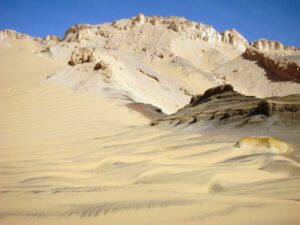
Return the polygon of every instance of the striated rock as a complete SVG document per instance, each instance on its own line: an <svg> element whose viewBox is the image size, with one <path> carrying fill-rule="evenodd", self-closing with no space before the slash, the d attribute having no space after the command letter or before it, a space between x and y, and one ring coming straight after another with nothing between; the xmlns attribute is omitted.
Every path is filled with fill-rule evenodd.
<svg viewBox="0 0 300 225"><path fill-rule="evenodd" d="M9 29L5 29L0 31L0 40L3 39L31 39L32 37L26 34L18 32L14 30Z"/></svg>
<svg viewBox="0 0 300 225"><path fill-rule="evenodd" d="M234 29L230 29L232 30L227 30L222 33L222 42L229 44L233 46L237 49L241 51L245 51L248 46L249 45L247 40L238 32Z"/></svg>
<svg viewBox="0 0 300 225"><path fill-rule="evenodd" d="M93 62L97 60L97 59L95 56L95 49L93 48L84 47L82 48L75 48L75 49L72 53L71 57L68 63L69 65L73 66L77 64L81 64L89 62Z"/></svg>
<svg viewBox="0 0 300 225"><path fill-rule="evenodd" d="M194 123L201 121L201 122L212 120L221 121L225 123L230 123L234 122L240 126L244 125L253 118L257 116L262 116L261 121L263 121L272 116L276 115L281 121L288 120L296 126L300 126L300 95L294 95L283 97L276 97L263 99L259 99L253 96L244 96L233 90L232 85L224 85L216 87L207 90L203 95L193 96L190 103L183 108L177 111L176 113L163 117L152 123L153 126L162 123L167 123L176 125Z"/></svg>
<svg viewBox="0 0 300 225"><path fill-rule="evenodd" d="M224 84L226 85L222 85L212 88L211 88L205 91L203 95L196 95L191 98L190 105L195 105L199 104L212 96L217 94L221 94L228 91L233 91L233 89L232 85L228 84Z"/></svg>
<svg viewBox="0 0 300 225"><path fill-rule="evenodd" d="M300 66L297 62L289 61L285 58L276 58L259 51L253 48L247 48L247 49L243 54L242 56L246 59L251 60L255 60L257 61L263 66L274 73L275 74L280 78L284 80L291 80L296 82L300 82Z"/></svg>

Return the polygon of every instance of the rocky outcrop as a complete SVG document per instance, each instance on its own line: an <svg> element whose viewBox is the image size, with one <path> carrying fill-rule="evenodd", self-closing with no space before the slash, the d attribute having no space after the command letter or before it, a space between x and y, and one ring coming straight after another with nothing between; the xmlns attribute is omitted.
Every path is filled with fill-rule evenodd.
<svg viewBox="0 0 300 225"><path fill-rule="evenodd" d="M94 26L87 24L77 24L72 26L65 32L65 34L63 40L68 42L77 41L80 39L80 35L81 37L84 33L83 30L86 30L86 32L88 28L92 28Z"/></svg>
<svg viewBox="0 0 300 225"><path fill-rule="evenodd" d="M145 18L144 14L141 13L137 15L132 21L132 25L143 24L144 24L146 19Z"/></svg>
<svg viewBox="0 0 300 225"><path fill-rule="evenodd" d="M202 95L192 97L190 104L179 110L175 113L161 118L153 122L152 125L158 125L156 124L166 123L175 125L209 121L212 120L238 124L242 125L256 116L262 116L262 121L265 119L275 115L279 118L286 119L290 118L294 125L300 126L300 95L294 95L283 97L276 97L263 99L259 99L253 96L244 96L233 90L232 85L223 85L209 89Z"/></svg>
<svg viewBox="0 0 300 225"><path fill-rule="evenodd" d="M100 25L78 24L72 26L65 32L64 40L68 42L76 42L93 40L99 38L99 36L106 38L111 37L111 28L114 28L119 31L126 31L130 32L137 27L141 28L148 25L157 26L167 29L171 32L175 32L179 35L186 38L194 40L202 40L211 43L215 43L219 44L224 43L230 45L238 51L244 51L249 45L248 41L238 32L233 29L227 30L221 33L215 30L212 26L188 20L182 17L171 16L167 17L155 16L146 16L141 13L130 19L118 20L106 25L104 24ZM254 41L251 45L255 48L265 51L270 50L279 50L281 49L288 50L296 48L285 46L280 42L261 39L263 40ZM135 35L140 35L143 33L140 29L140 33Z"/></svg>
<svg viewBox="0 0 300 225"><path fill-rule="evenodd" d="M251 47L252 46L257 49L262 51L275 50L284 50L284 45L281 43L277 41L272 40L260 39L261 40L257 40L251 43Z"/></svg>
<svg viewBox="0 0 300 225"><path fill-rule="evenodd" d="M49 42L55 44L59 43L62 39L59 37L55 35L47 35L44 39L45 41L49 43Z"/></svg>
<svg viewBox="0 0 300 225"><path fill-rule="evenodd" d="M278 50L291 50L289 51L300 50L293 46L286 46L281 43L281 42L273 40L259 39L260 40L253 41L251 44L251 46L261 51Z"/></svg>
<svg viewBox="0 0 300 225"><path fill-rule="evenodd" d="M258 61L261 65L275 74L278 78L291 81L300 82L300 66L297 62L289 61L285 58L275 58L274 56L266 54L257 50L253 48L247 48L247 50L242 55L245 59Z"/></svg>
<svg viewBox="0 0 300 225"><path fill-rule="evenodd" d="M94 69L96 71L100 70L105 71L111 71L111 68L108 63L107 63L102 60L101 61L95 64Z"/></svg>
<svg viewBox="0 0 300 225"><path fill-rule="evenodd" d="M224 84L226 85L222 85L212 88L211 88L205 91L204 94L200 95L196 95L191 98L190 105L194 105L192 106L199 104L204 101L215 95L225 93L223 92L233 91L233 89L232 85L228 84Z"/></svg>
<svg viewBox="0 0 300 225"><path fill-rule="evenodd" d="M152 16L146 16L141 13L140 14L130 19L126 20L115 21L109 24L110 26L120 31L130 31L138 26L150 24L154 26L160 25L171 31L177 32L178 34L194 40L203 40L207 42L216 43L221 43L221 34L215 30L212 26L207 25L188 20L182 17L178 17L172 16L168 17ZM100 25L95 25L79 24L73 26L69 28L65 34L64 40L68 42L77 42L83 40L89 40L95 38L95 32L96 27L104 28Z"/></svg>
<svg viewBox="0 0 300 225"><path fill-rule="evenodd" d="M238 32L234 29L230 29L232 30L227 30L222 33L222 42L229 44L236 48L236 49L241 51L245 51L248 46L249 45L247 40Z"/></svg>
<svg viewBox="0 0 300 225"><path fill-rule="evenodd" d="M190 21L182 17L165 17L160 20L160 23L166 25L167 29L171 30L185 36L186 37L195 40L199 39L207 42L214 43L220 43L221 41L221 34L218 32L211 26L200 23L194 22L195 21ZM157 22L157 17L156 20Z"/></svg>
<svg viewBox="0 0 300 225"><path fill-rule="evenodd" d="M97 58L95 55L95 48L92 48L85 47L81 48L75 48L71 55L71 57L68 63L69 65L74 66L78 64L88 63L90 62L94 62L98 59Z"/></svg>
<svg viewBox="0 0 300 225"><path fill-rule="evenodd" d="M94 41L100 38L108 38L110 37L110 33L101 26L102 25L96 26L85 24L81 24L83 25L78 24L80 25L75 25L69 28L65 34L64 38L63 40L67 42L73 42L90 41Z"/></svg>
<svg viewBox="0 0 300 225"><path fill-rule="evenodd" d="M6 30L1 30L0 33L0 40L3 39L31 39L32 37L26 34L15 31L16 30L4 29Z"/></svg>
<svg viewBox="0 0 300 225"><path fill-rule="evenodd" d="M109 82L112 75L112 69L110 65L106 62L102 60L98 62L97 62L94 67L94 71L96 71L100 72L100 73L103 77L105 82Z"/></svg>

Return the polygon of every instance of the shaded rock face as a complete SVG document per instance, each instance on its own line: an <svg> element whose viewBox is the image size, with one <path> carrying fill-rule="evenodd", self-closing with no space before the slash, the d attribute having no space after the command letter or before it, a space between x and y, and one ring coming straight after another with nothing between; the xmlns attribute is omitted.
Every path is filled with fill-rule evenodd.
<svg viewBox="0 0 300 225"><path fill-rule="evenodd" d="M102 60L101 61L95 64L94 69L95 70L100 70L107 71L111 69L108 63L107 63Z"/></svg>
<svg viewBox="0 0 300 225"><path fill-rule="evenodd" d="M297 62L289 61L285 58L276 58L259 51L253 48L247 48L247 49L242 55L245 59L258 61L262 66L271 71L275 74L280 78L284 80L289 80L297 82L300 82L300 66Z"/></svg>
<svg viewBox="0 0 300 225"><path fill-rule="evenodd" d="M110 65L102 60L101 61L96 63L94 67L94 71L98 71L103 75L104 75L105 78L109 79L112 75L112 69ZM106 81L108 81L107 79Z"/></svg>
<svg viewBox="0 0 300 225"><path fill-rule="evenodd" d="M74 66L77 64L80 64L92 62L96 61L97 59L95 55L95 49L93 48L84 47L82 48L75 48L75 49L72 53L71 57L68 63L69 65Z"/></svg>
<svg viewBox="0 0 300 225"><path fill-rule="evenodd" d="M28 39L32 38L32 37L26 34L17 32L18 31L7 29L3 30L1 30L0 33L0 40L3 39Z"/></svg>
<svg viewBox="0 0 300 225"><path fill-rule="evenodd" d="M276 97L264 99L259 99L253 96L244 96L233 90L232 85L224 85L216 87L207 90L203 95L193 96L190 103L175 113L161 118L153 122L152 125L156 125L162 123L166 123L175 125L195 123L201 121L217 120L225 123L229 123L233 122L242 123L245 119L249 120L253 117L259 115L264 117L261 118L267 118L275 115L281 117L283 120L291 118L294 124L300 127L300 95L294 95L283 97Z"/></svg>

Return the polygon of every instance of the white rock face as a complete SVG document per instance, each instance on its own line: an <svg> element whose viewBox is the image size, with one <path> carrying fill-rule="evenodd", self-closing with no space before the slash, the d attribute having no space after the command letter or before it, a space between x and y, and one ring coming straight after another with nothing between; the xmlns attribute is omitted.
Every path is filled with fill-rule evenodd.
<svg viewBox="0 0 300 225"><path fill-rule="evenodd" d="M152 16L146 17L142 13L130 19L126 19L112 22L107 26L109 24L94 25L82 24L78 24L73 26L69 28L65 34L64 40L68 42L79 42L85 40L91 41L97 39L101 36L107 38L111 37L110 33L112 28L116 29L123 32L124 30L123 36L126 32L127 35L136 36L142 36L142 31L136 34L133 30L137 28L142 29L148 29L148 26L151 25L157 28L157 32L163 32L160 34L164 36L169 33L173 36L172 32L176 32L179 36L193 40L201 40L210 43L222 43L222 35L211 26L196 22L190 21L182 17L168 17ZM241 35L240 39L244 40Z"/></svg>
<svg viewBox="0 0 300 225"><path fill-rule="evenodd" d="M90 43L102 41L108 46L108 42L113 43L115 39L111 36L119 37L120 36L123 42L128 45L138 39L143 39L147 38L150 41L158 36L160 40L157 42L161 42L171 36L178 36L185 39L194 40L199 40L218 45L225 43L227 44L237 51L242 52L250 45L244 36L242 35L234 29L227 30L221 33L215 30L212 26L188 20L182 17L176 17L172 16L168 17L154 16L146 16L141 13L132 18L115 21L111 23L95 25L85 24L77 24L69 28L66 32L63 40L67 42L88 42ZM284 46L281 42L262 39L253 42L251 45L259 50L265 51L272 50L291 50L295 49L294 47ZM146 32L154 28L159 35L147 33ZM145 35L152 35L152 38L147 37ZM168 43L163 43L167 46L168 46ZM107 39L106 41L101 39ZM116 43L119 45L122 43Z"/></svg>

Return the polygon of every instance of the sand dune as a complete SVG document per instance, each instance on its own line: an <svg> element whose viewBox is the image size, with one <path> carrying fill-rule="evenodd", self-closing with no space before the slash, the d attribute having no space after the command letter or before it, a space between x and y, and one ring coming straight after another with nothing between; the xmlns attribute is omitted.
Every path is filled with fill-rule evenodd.
<svg viewBox="0 0 300 225"><path fill-rule="evenodd" d="M201 222L208 224L241 223L247 219L263 224L280 224L287 221L291 224L297 224L299 205L299 163L291 158L264 153L259 154L234 147L234 142L217 141L221 138L214 135L187 134L182 132L166 131L147 126L148 120L111 100L75 93L64 88L41 84L21 95L2 97L0 115L2 119L0 128L1 136L0 156L1 174L1 193L0 224L53 224L56 220L68 224L123 224L125 218L127 223L136 224L197 224ZM266 212L280 209L281 213L275 216Z"/></svg>

